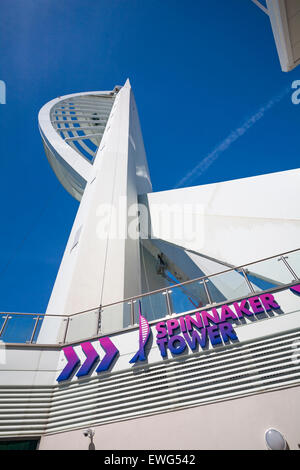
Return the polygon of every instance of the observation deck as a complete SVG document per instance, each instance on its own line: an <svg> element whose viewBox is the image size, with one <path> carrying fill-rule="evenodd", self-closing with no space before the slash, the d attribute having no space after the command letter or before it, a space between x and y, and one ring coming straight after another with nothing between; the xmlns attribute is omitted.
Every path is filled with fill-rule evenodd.
<svg viewBox="0 0 300 470"><path fill-rule="evenodd" d="M49 102L41 108L38 118L40 131L45 152L49 162L58 179L68 192L80 202L90 171L90 167L93 163L102 139L109 116L117 94L121 87L116 86L113 91L95 92L89 92L77 94L71 94L57 98Z"/></svg>

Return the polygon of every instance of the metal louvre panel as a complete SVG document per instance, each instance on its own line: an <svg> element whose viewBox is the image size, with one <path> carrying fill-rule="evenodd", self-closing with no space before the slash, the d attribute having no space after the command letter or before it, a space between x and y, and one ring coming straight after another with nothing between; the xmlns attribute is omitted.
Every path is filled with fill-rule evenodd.
<svg viewBox="0 0 300 470"><path fill-rule="evenodd" d="M157 364L142 366L122 372L117 372L91 378L63 384L59 386L29 389L24 387L7 387L0 390L0 436L51 433L91 425L95 425L210 403L300 384L300 367L299 352L295 347L300 345L300 330L295 330L261 340L231 346L218 350L211 350Z"/></svg>

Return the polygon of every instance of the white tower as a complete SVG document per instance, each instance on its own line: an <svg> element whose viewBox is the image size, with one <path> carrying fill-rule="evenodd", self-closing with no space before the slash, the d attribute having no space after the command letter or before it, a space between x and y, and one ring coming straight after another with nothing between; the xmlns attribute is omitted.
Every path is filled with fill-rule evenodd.
<svg viewBox="0 0 300 470"><path fill-rule="evenodd" d="M87 310L124 299L141 293L140 253L139 237L127 237L127 230L132 219L133 225L137 219L137 195L151 191L151 185L136 105L129 81L122 87L117 87L111 92L100 92L73 94L57 98L46 104L39 113L39 125L46 154L51 165L61 183L80 203L59 270L46 313L57 315L68 315ZM57 334L57 325L51 317L44 325L41 331L39 341L47 342L54 339ZM114 313L111 328L115 329L123 327L123 312ZM84 324L88 331L88 322L85 317Z"/></svg>

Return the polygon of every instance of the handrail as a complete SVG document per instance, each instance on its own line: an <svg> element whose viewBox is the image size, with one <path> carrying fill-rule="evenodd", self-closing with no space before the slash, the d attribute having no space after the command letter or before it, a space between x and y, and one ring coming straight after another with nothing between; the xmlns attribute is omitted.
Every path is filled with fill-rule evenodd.
<svg viewBox="0 0 300 470"><path fill-rule="evenodd" d="M64 336L63 343L66 343L70 322L76 316L91 312L99 313L97 332L102 331L100 327L101 315L106 308L116 305L121 305L127 303L131 305L130 310L130 325L135 326L134 315L134 304L136 300L151 296L159 293L166 294L166 311L169 316L173 314L170 300L172 289L188 285L194 283L203 283L207 301L206 306L219 302L217 298L211 295L205 281L217 276L235 271L240 273L246 282L249 291L249 295L253 295L256 292L248 276L250 266L273 259L281 260L285 269L289 271L290 274L294 279L288 283L284 282L280 287L280 280L272 280L279 288L291 283L300 282L300 268L297 274L293 268L287 261L287 255L293 253L300 252L300 248L296 249L268 257L239 266L226 269L216 273L203 276L179 283L175 283L153 291L142 294L119 301L78 312L69 315L65 314L28 313L12 312L0 312L4 319L3 323L0 326L0 340L9 323L9 319L14 315L19 316L19 315L31 317L35 320L34 325L30 331L30 338L26 342L32 344L34 343L34 339L38 329L39 322L45 318L53 317L56 318L62 318L67 321L64 332ZM261 279L270 282L270 279L261 277Z"/></svg>
<svg viewBox="0 0 300 470"><path fill-rule="evenodd" d="M248 266L272 259L291 253L299 251L300 253L300 248L292 250L268 257L257 260L246 264L231 268L211 274L203 276L179 283L175 283L171 286L167 286L153 291L150 291L146 293L142 293L138 295L104 305L101 305L71 314L63 314L65 315L57 314L40 313L4 312L0 311L0 315L12 314L17 315L37 315L51 317L49 316L58 317L62 317L67 318L102 308L102 309L110 306L128 302L158 293L164 292L168 289L182 286L206 279L210 279L212 277L232 271L236 271L240 270L246 266Z"/></svg>
<svg viewBox="0 0 300 470"><path fill-rule="evenodd" d="M5 346L10 347L29 347L58 349L59 351L63 346L69 345L81 343L87 341L92 341L97 339L102 336L106 336L108 333L98 333L99 334L92 336L86 337L79 340L73 340L68 342L64 341L57 343L36 343L32 342L20 343L5 343ZM275 288L271 288L262 292L264 293L273 293L280 292L283 288L292 287L295 283L295 281L286 285ZM176 314L176 317L179 317L183 315L191 315L195 313L200 312L206 308L207 307L197 308L193 309L180 314ZM246 296L230 299L230 303L237 302L243 299L250 298L253 294L250 293ZM228 302L228 299L214 305L215 309L220 307ZM126 331L138 328L137 324L133 325L125 328L121 331ZM158 320L157 319L153 320L149 320L149 326L156 324ZM112 335L119 332L120 330L110 332L111 336Z"/></svg>
<svg viewBox="0 0 300 470"><path fill-rule="evenodd" d="M185 281L181 283L174 283L173 287L178 287L189 284L216 276L222 274L232 271L236 271L248 266L271 259L275 258L291 253L295 252L300 251L300 248L298 248L293 250L268 257L260 259L256 261L239 266L231 268L212 274L195 278L191 280ZM163 292L170 288L170 286L162 288L156 290L130 297L123 300L114 302L86 310L74 313L69 315L70 316L76 315L100 308L104 308L121 303L131 302L130 301L161 292Z"/></svg>

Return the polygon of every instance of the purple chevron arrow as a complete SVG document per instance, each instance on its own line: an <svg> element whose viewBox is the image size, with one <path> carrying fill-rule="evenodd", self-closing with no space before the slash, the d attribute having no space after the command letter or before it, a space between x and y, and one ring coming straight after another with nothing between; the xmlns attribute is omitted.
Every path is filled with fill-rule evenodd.
<svg viewBox="0 0 300 470"><path fill-rule="evenodd" d="M145 317L142 316L141 311L141 304L139 300L139 349L137 352L129 362L130 363L134 363L138 361L138 360L143 361L147 360L146 359L145 352L145 348L147 343L150 336L151 330L148 322Z"/></svg>
<svg viewBox="0 0 300 470"><path fill-rule="evenodd" d="M300 294L300 284L290 287L290 290L295 292L299 294Z"/></svg>
<svg viewBox="0 0 300 470"><path fill-rule="evenodd" d="M108 370L118 352L119 352L112 342L109 337L99 338L99 341L106 353L104 357L95 372L100 372ZM86 359L75 376L80 377L87 375L90 371L95 363L99 358L98 354L90 342L81 343L81 347L86 356ZM69 346L63 349L66 358L68 362L67 364L57 379L58 382L69 379L71 375L80 362L80 361L72 346Z"/></svg>
<svg viewBox="0 0 300 470"><path fill-rule="evenodd" d="M86 360L85 361L75 376L80 377L87 375L99 357L99 356L94 348L90 342L86 342L81 344L81 347L86 356Z"/></svg>
<svg viewBox="0 0 300 470"><path fill-rule="evenodd" d="M62 371L58 378L56 380L59 382L65 380L66 380L70 377L74 370L80 362L80 361L72 346L68 346L63 349L64 354L68 362L64 369Z"/></svg>
<svg viewBox="0 0 300 470"><path fill-rule="evenodd" d="M105 337L103 338L99 338L99 341L104 350L105 350L106 354L100 363L97 369L96 370L97 373L108 370L108 369L112 363L115 357L118 353L119 351L112 342L109 337Z"/></svg>

